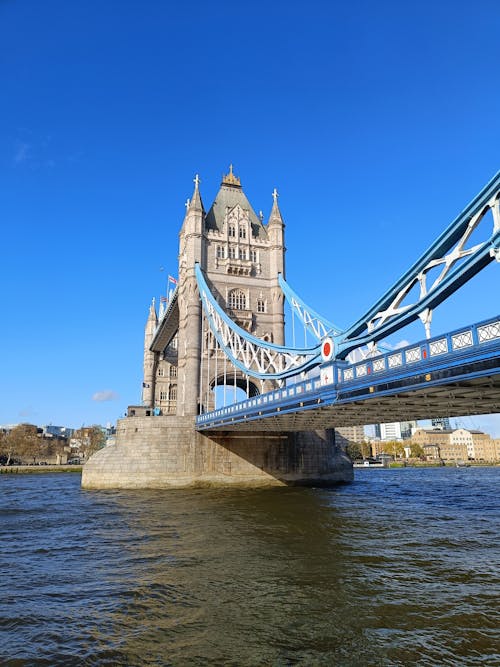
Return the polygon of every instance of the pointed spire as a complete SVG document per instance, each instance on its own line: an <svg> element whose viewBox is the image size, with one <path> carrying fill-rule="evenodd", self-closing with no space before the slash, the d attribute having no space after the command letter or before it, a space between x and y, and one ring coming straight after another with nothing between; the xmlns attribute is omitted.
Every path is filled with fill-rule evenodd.
<svg viewBox="0 0 500 667"><path fill-rule="evenodd" d="M155 299L153 296L152 301L149 309L148 322L148 323L152 321L156 324L158 320L156 310L155 303Z"/></svg>
<svg viewBox="0 0 500 667"><path fill-rule="evenodd" d="M199 190L199 183L201 182L198 174L196 174L194 180L195 186L193 194L190 201L186 203L187 211L192 210L204 211L204 209Z"/></svg>
<svg viewBox="0 0 500 667"><path fill-rule="evenodd" d="M234 186L241 187L241 182L240 178L236 176L233 172L233 166L231 163L229 166L229 174L223 175L222 181L222 185L229 185Z"/></svg>
<svg viewBox="0 0 500 667"><path fill-rule="evenodd" d="M272 194L273 200L273 204L269 219L269 224L274 222L275 223L284 224L283 220L278 204L278 199L279 195L275 187Z"/></svg>

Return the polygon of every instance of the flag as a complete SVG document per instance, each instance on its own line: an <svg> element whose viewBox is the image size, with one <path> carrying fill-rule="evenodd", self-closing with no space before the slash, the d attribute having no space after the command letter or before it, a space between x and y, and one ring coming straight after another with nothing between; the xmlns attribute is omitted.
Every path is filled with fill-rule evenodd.
<svg viewBox="0 0 500 667"><path fill-rule="evenodd" d="M163 303L168 301L168 297L166 296L160 296L160 302L164 302Z"/></svg>
<svg viewBox="0 0 500 667"><path fill-rule="evenodd" d="M177 285L177 279L176 279L170 275L168 275L168 282L170 282L174 284L175 285Z"/></svg>
<svg viewBox="0 0 500 667"><path fill-rule="evenodd" d="M142 385L143 388L150 388L150 384L148 383L143 382Z"/></svg>

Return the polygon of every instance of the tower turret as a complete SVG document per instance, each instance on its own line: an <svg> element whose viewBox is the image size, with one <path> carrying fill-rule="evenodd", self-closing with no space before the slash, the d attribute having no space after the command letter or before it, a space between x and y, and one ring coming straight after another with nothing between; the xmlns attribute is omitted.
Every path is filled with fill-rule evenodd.
<svg viewBox="0 0 500 667"><path fill-rule="evenodd" d="M179 298L178 363L179 383L182 388L182 395L178 396L177 405L177 415L196 415L198 411L198 385L201 349L201 334L200 330L201 312L201 306L194 269L197 262L204 266L205 258L205 244L203 240L205 213L199 190L200 179L197 174L194 180L195 186L192 198L186 202L186 213L180 233L179 251Z"/></svg>
<svg viewBox="0 0 500 667"><path fill-rule="evenodd" d="M143 406L153 407L154 388L155 376L155 353L150 349L158 323L158 319L155 306L155 300L154 297L150 306L145 328L144 345L144 361L143 374L142 397Z"/></svg>
<svg viewBox="0 0 500 667"><path fill-rule="evenodd" d="M273 339L276 344L284 344L284 300L282 292L278 282L278 274L281 273L285 278L285 264L284 257L286 249L284 245L284 233L285 225L278 204L278 193L275 187L272 194L273 198L273 204L267 226L268 237L270 244L269 258L270 264L270 275L272 283L272 317Z"/></svg>

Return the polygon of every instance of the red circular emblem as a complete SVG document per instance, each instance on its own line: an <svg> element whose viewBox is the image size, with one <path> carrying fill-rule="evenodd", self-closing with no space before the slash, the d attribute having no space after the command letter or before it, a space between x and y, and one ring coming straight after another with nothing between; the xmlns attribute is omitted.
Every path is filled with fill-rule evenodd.
<svg viewBox="0 0 500 667"><path fill-rule="evenodd" d="M330 361L333 356L334 350L334 344L331 338L326 338L322 343L321 351L322 357L324 362Z"/></svg>

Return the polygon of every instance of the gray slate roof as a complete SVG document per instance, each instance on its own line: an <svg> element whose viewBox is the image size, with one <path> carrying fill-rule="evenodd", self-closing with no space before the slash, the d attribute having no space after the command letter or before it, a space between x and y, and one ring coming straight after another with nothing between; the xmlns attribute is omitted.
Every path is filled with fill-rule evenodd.
<svg viewBox="0 0 500 667"><path fill-rule="evenodd" d="M205 227L209 230L217 230L221 232L227 208L232 209L239 204L241 208L248 211L252 227L253 236L261 238L266 238L267 234L266 230L255 213L246 196L240 186L222 183L219 191L205 219Z"/></svg>

